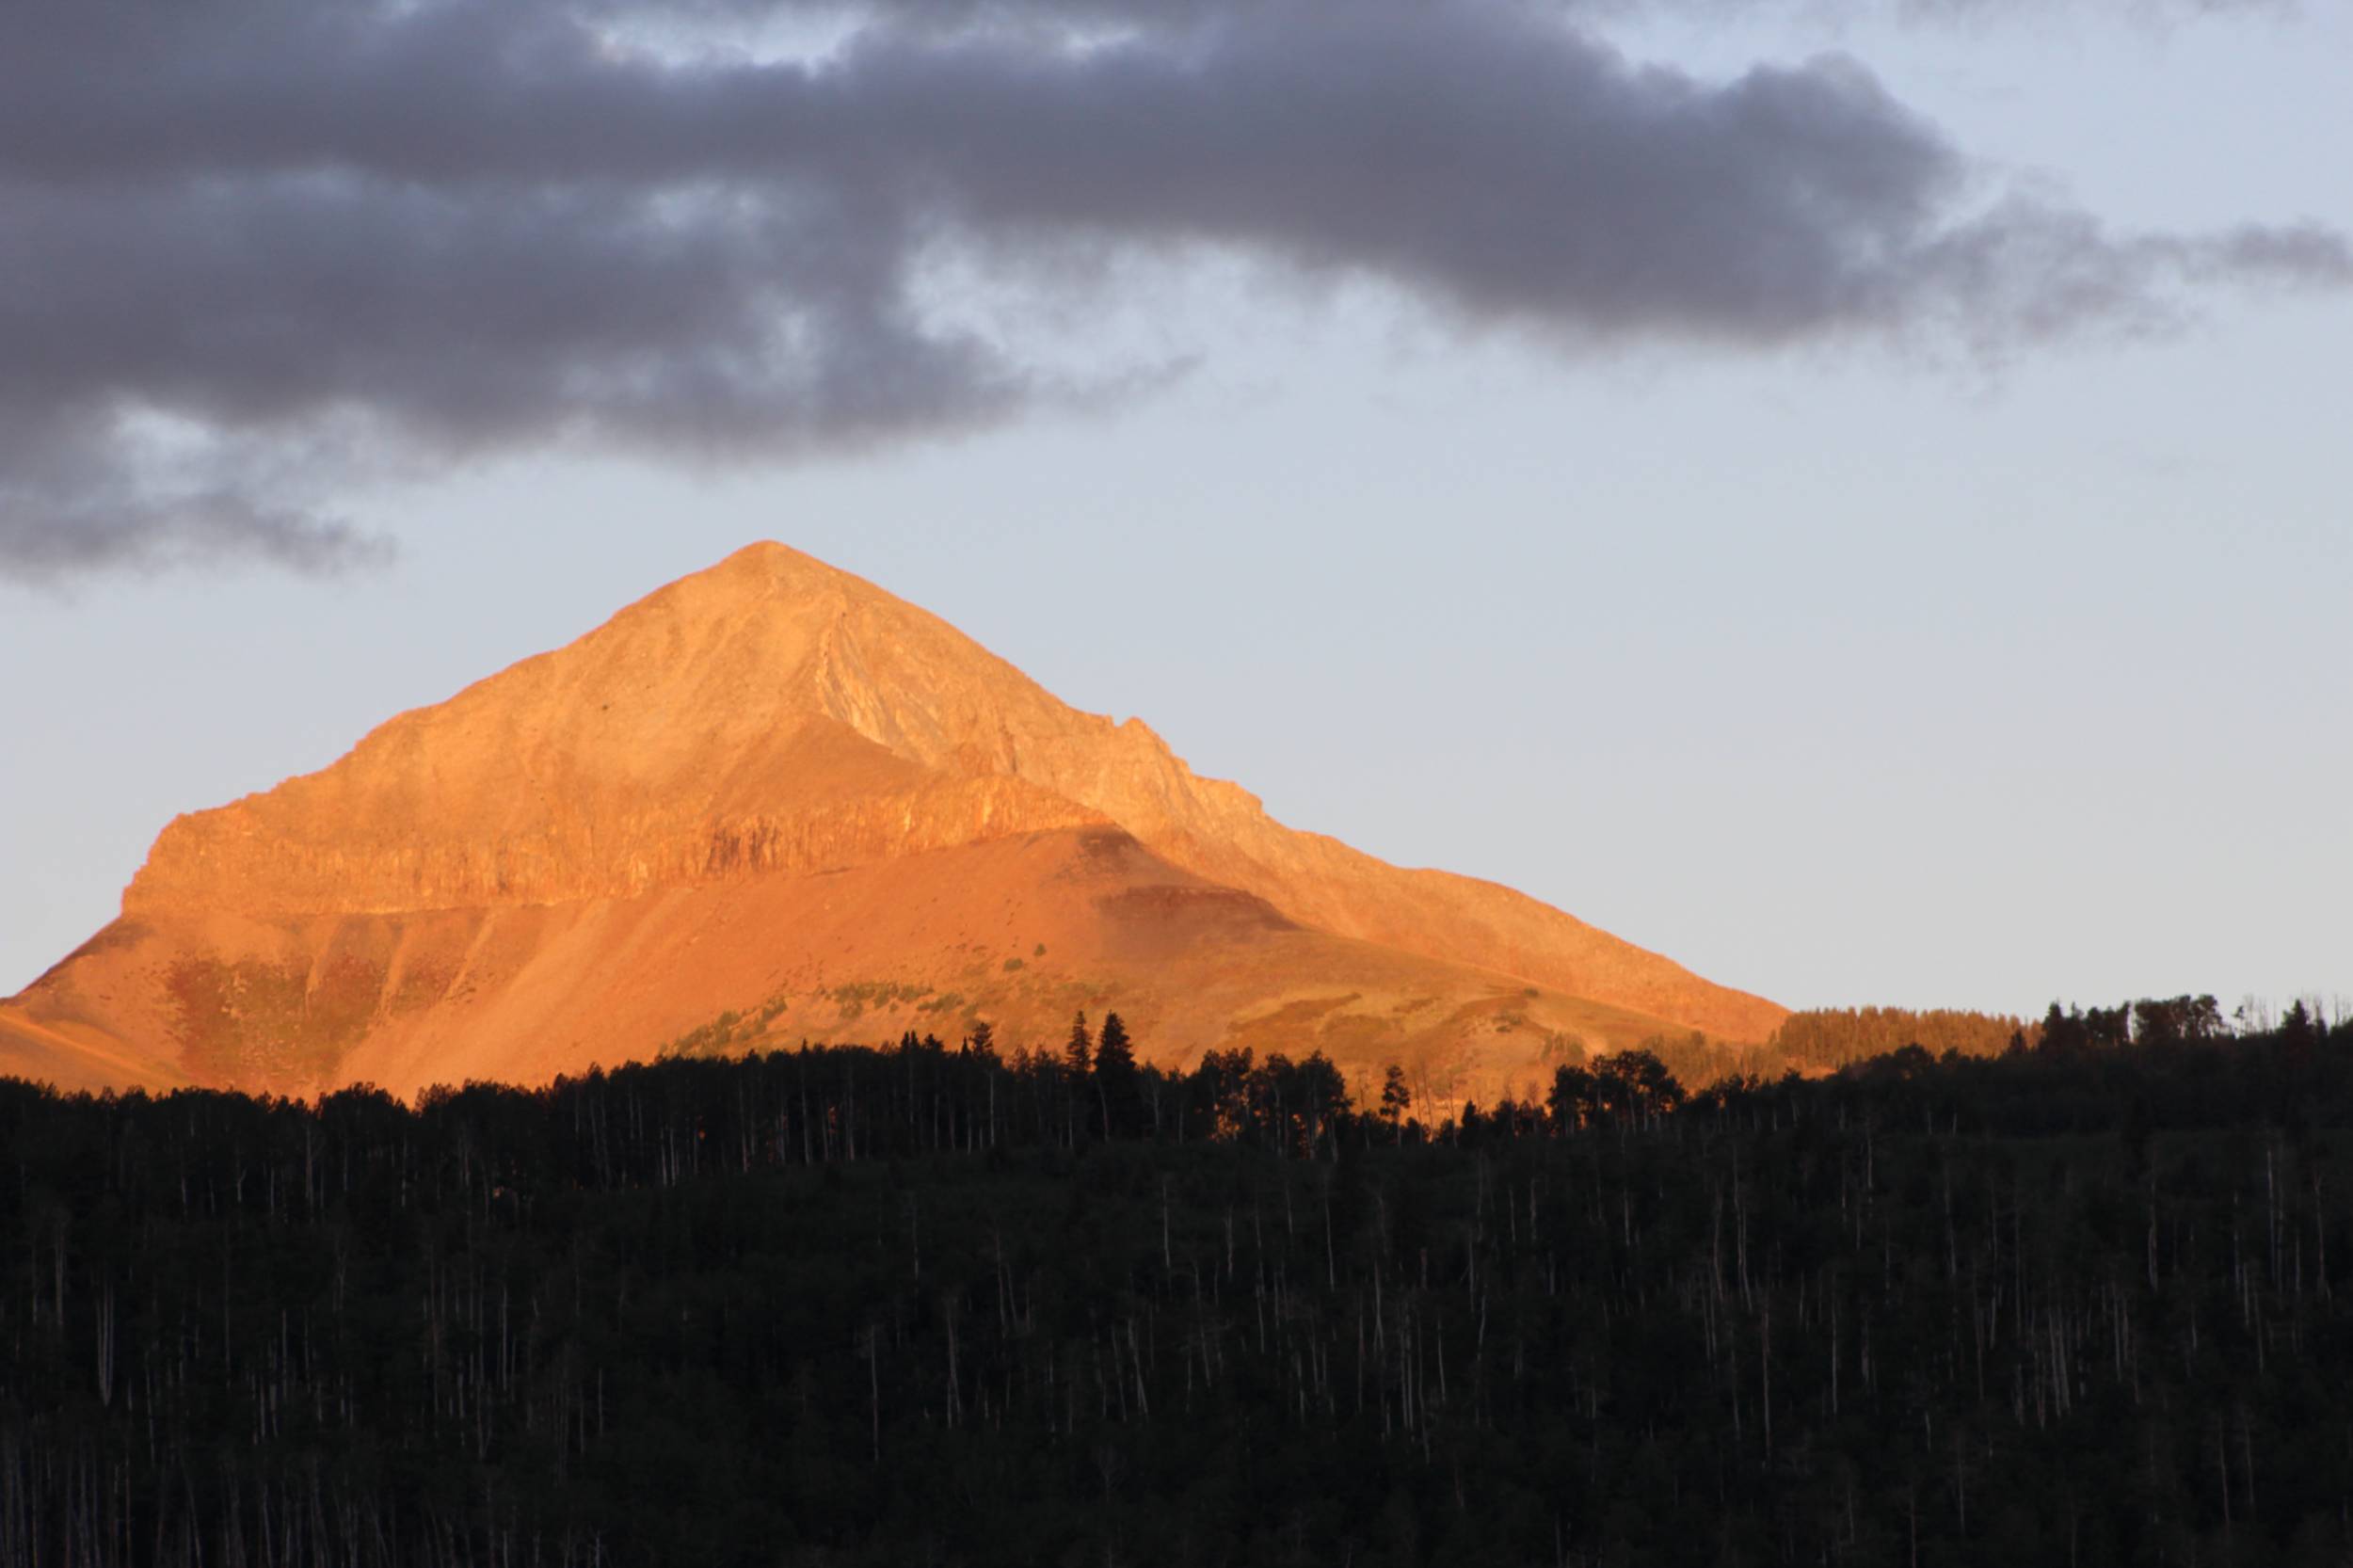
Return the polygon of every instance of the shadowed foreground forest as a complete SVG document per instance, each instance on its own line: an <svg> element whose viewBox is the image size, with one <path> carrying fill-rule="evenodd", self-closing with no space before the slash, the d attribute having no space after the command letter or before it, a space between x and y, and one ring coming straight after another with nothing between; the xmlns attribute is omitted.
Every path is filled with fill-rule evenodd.
<svg viewBox="0 0 2353 1568"><path fill-rule="evenodd" d="M2353 1531L2353 1025L2306 1012L2229 1026L2203 998L2050 1016L1990 1055L1907 1047L1818 1077L1730 1078L1691 1093L1649 1052L1561 1067L1544 1097L1422 1124L1402 1073L1357 1106L1329 1064L1215 1052L1183 1075L1142 1067L1112 1021L1038 1057L979 1040L659 1063L526 1091L476 1085L404 1105L367 1090L298 1105L215 1093L73 1099L0 1082L0 1561L14 1564L787 1564L2345 1563Z"/></svg>

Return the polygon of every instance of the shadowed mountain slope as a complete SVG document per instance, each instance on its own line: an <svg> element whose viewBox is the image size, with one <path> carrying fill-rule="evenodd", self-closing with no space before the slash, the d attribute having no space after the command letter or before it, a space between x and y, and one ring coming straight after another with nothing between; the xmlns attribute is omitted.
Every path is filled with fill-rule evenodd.
<svg viewBox="0 0 2353 1568"><path fill-rule="evenodd" d="M1399 1059L1464 1084L1535 1076L1563 1052L1625 1044L1665 1029L1762 1040L1784 1015L1508 888L1439 872L1403 870L1274 821L1239 786L1195 776L1146 726L1078 712L935 616L785 547L764 543L648 597L586 636L381 726L330 768L168 825L124 897L122 918L0 1011L0 1069L70 1083L202 1081L295 1092L364 1080L404 1089L470 1077L538 1078L649 1054L688 1034L690 1049L926 1029L951 1038L974 1016L1048 1045L1076 1008L1122 1010L1152 1055L1176 1060L1224 1043L1327 1051L1353 1068Z"/></svg>

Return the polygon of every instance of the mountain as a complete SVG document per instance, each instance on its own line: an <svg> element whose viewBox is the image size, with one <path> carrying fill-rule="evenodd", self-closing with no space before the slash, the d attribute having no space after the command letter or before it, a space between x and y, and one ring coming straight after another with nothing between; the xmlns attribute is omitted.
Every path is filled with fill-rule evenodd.
<svg viewBox="0 0 2353 1568"><path fill-rule="evenodd" d="M81 1087L200 1083L296 1094L365 1080L401 1091L478 1078L533 1080L659 1053L962 1031L987 1017L1007 1043L1055 1044L1076 1010L1122 1012L1149 1058L1181 1063L1217 1046L1327 1052L1353 1075L1401 1061L1441 1092L1533 1083L1557 1060L1667 1032L1761 1041L1785 1015L1505 887L1385 863L1326 837L1283 827L1236 784L1198 777L1146 726L1077 712L936 617L782 545L760 543L630 606L584 638L382 725L328 769L168 824L123 897L121 917L0 1009L0 1071Z"/></svg>

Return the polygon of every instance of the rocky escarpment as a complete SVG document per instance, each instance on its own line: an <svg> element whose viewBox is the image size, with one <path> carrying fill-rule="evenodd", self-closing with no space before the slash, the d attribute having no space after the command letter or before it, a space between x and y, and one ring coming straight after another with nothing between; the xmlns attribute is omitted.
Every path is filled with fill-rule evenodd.
<svg viewBox="0 0 2353 1568"><path fill-rule="evenodd" d="M222 905L258 916L401 913L634 897L651 891L768 874L829 872L1003 836L1102 822L1100 814L1012 778L940 778L899 793L728 815L648 804L590 820L576 813L554 813L530 828L488 840L388 833L334 840L269 830L267 814L236 808L178 819L168 828L123 899L126 917Z"/></svg>

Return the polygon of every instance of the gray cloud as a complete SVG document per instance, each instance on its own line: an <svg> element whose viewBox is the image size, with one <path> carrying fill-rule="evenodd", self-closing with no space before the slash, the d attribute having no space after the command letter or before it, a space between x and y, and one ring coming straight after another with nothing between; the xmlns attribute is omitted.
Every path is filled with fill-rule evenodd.
<svg viewBox="0 0 2353 1568"><path fill-rule="evenodd" d="M1513 323L1567 344L1672 339L1758 346L1838 337L1934 335L1994 352L2066 333L2163 322L2194 287L2353 283L2345 240L2325 230L2252 228L2216 236L2113 236L2083 212L2012 202L1976 210L1970 160L1851 62L1829 58L1713 83L1629 61L1549 11L1497 0L1128 0L1119 7L993 0L877 8L840 52L817 64L653 53L623 41L651 2L16 0L0 26L0 571L26 577L228 552L332 568L367 548L314 503L370 466L584 442L720 458L760 457L974 426L1071 392L1006 344L944 328L922 308L924 259L944 245L1006 264L1050 246L1225 248L1300 269L1382 278L1465 320ZM1038 25L1045 14L1123 22L1085 44ZM680 0L706 30L769 6Z"/></svg>

